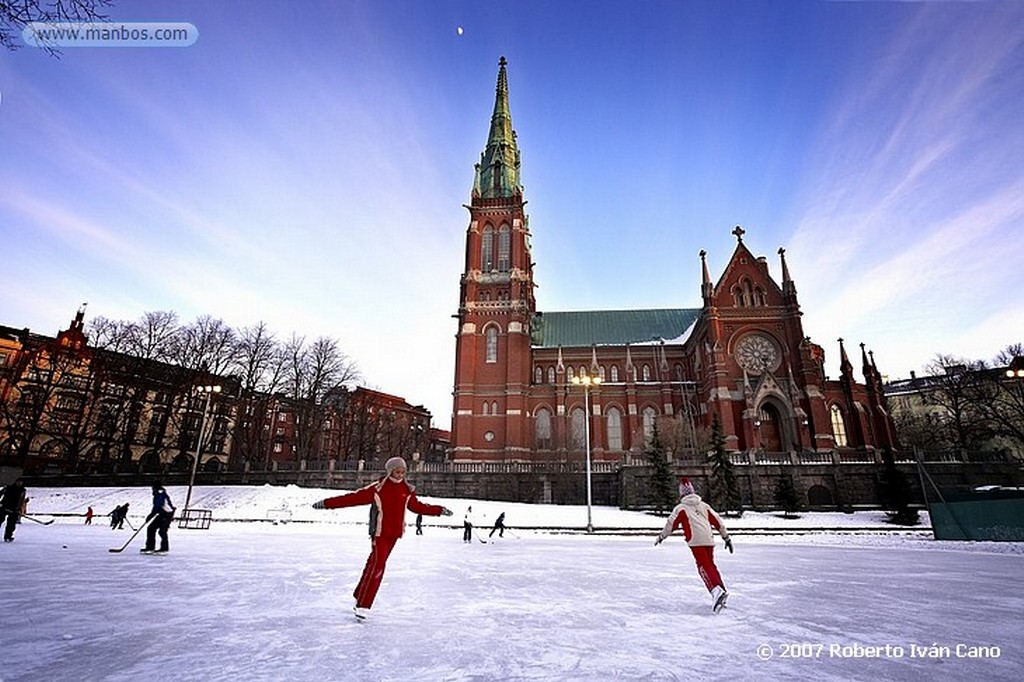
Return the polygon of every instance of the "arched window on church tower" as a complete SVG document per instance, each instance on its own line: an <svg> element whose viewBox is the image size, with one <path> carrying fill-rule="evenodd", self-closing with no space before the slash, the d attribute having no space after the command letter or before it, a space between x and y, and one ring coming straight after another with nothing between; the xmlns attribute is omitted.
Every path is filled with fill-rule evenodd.
<svg viewBox="0 0 1024 682"><path fill-rule="evenodd" d="M492 402L491 410L491 414L494 415L500 415L499 408L497 401L493 401L495 402Z"/></svg>
<svg viewBox="0 0 1024 682"><path fill-rule="evenodd" d="M642 381L646 382L651 381L651 369L649 365L644 364L641 371Z"/></svg>
<svg viewBox="0 0 1024 682"><path fill-rule="evenodd" d="M536 366L534 372L534 383L539 384L543 383L543 370L540 366Z"/></svg>
<svg viewBox="0 0 1024 682"><path fill-rule="evenodd" d="M510 234L508 224L503 224L500 229L498 235L498 249L497 270L500 272L509 272L510 268Z"/></svg>
<svg viewBox="0 0 1024 682"><path fill-rule="evenodd" d="M485 401L482 406L482 415L487 416L490 414L489 409L489 403Z"/></svg>
<svg viewBox="0 0 1024 682"><path fill-rule="evenodd" d="M485 227L482 235L481 258L481 268L483 272L491 272L494 268L494 255L493 228L489 225Z"/></svg>
<svg viewBox="0 0 1024 682"><path fill-rule="evenodd" d="M844 417L841 409L837 404L833 404L830 409L831 422L833 437L836 447L846 447L848 443L847 438Z"/></svg>
<svg viewBox="0 0 1024 682"><path fill-rule="evenodd" d="M617 365L612 365L610 369L610 382L619 382L619 371Z"/></svg>
<svg viewBox="0 0 1024 682"><path fill-rule="evenodd" d="M552 384L556 384L556 371L554 366L550 366L547 371L548 383Z"/></svg>
<svg viewBox="0 0 1024 682"><path fill-rule="evenodd" d="M612 407L607 410L607 435L608 449L612 451L621 451L623 448L622 433L622 413L618 408Z"/></svg>
<svg viewBox="0 0 1024 682"><path fill-rule="evenodd" d="M599 378L602 383L606 381L606 376L605 367L601 364L598 369L598 376Z"/></svg>
<svg viewBox="0 0 1024 682"><path fill-rule="evenodd" d="M566 378L567 382L571 383L575 376L573 366L566 366Z"/></svg>
<svg viewBox="0 0 1024 682"><path fill-rule="evenodd" d="M653 439L657 414L653 407L648 406L643 409L642 414L642 420L644 439L646 445L649 445Z"/></svg>
<svg viewBox="0 0 1024 682"><path fill-rule="evenodd" d="M485 361L488 363L496 363L498 352L498 330L496 326L489 326L485 331Z"/></svg>
<svg viewBox="0 0 1024 682"><path fill-rule="evenodd" d="M545 408L539 408L536 413L535 431L536 441L536 448L542 450L551 449L552 428L551 427L551 412Z"/></svg>
<svg viewBox="0 0 1024 682"><path fill-rule="evenodd" d="M763 307L767 305L767 301L766 294L760 287L755 287L753 295L754 305Z"/></svg>

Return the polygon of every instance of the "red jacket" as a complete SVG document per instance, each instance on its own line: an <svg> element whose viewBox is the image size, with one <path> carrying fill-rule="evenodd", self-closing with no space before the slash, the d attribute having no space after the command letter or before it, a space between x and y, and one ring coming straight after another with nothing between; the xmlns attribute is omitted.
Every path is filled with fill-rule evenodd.
<svg viewBox="0 0 1024 682"><path fill-rule="evenodd" d="M383 537L399 538L404 534L404 517L406 508L416 513L431 516L440 516L443 510L442 506L423 503L418 500L414 492L415 488L404 480L399 483L389 477L383 477L378 481L356 491L324 500L324 507L328 509L349 507L373 503L377 509L376 526L372 534L376 537Z"/></svg>

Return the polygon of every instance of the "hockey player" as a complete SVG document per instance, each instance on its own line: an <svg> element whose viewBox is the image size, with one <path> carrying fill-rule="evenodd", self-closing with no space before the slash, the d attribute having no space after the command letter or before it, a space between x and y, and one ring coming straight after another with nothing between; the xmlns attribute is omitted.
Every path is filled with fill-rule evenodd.
<svg viewBox="0 0 1024 682"><path fill-rule="evenodd" d="M14 534L16 527L19 522L20 514L24 512L26 496L26 489L20 477L3 489L0 497L0 524L6 519L6 524L4 528L4 542L13 542Z"/></svg>
<svg viewBox="0 0 1024 682"><path fill-rule="evenodd" d="M148 526L145 547L139 552L148 553L165 553L169 551L169 545L167 532L173 519L176 509L172 503L168 494L160 483L154 483L152 487L153 497L153 507L147 518ZM156 537L159 532L160 539L160 547L156 550Z"/></svg>
<svg viewBox="0 0 1024 682"><path fill-rule="evenodd" d="M717 614L726 604L728 594L714 560L714 540L711 529L715 528L722 537L729 552L733 552L732 543L727 530L719 515L695 493L693 485L688 478L681 478L679 487L680 501L672 511L664 527L655 541L655 545L661 544L676 528L682 528L687 542L694 557L700 575L713 600L713 611Z"/></svg>
<svg viewBox="0 0 1024 682"><path fill-rule="evenodd" d="M444 507L420 502L415 495L415 488L405 480L407 469L405 461L399 457L392 457L385 463L385 475L376 482L351 493L325 499L312 504L315 509L334 509L368 504L372 504L376 513L371 515L375 524L371 531L371 552L367 560L361 577L353 593L355 599L354 614L360 620L365 619L374 601L385 571L387 560L397 541L403 535L406 508L416 513L431 516L451 516L452 512Z"/></svg>

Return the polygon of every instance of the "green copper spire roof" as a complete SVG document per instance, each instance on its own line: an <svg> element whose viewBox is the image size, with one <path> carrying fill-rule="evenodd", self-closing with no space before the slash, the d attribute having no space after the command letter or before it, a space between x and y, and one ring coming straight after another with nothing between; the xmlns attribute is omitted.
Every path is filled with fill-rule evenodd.
<svg viewBox="0 0 1024 682"><path fill-rule="evenodd" d="M520 181L520 156L516 141L516 135L513 129L508 99L508 88L505 58L501 56L496 91L496 97L487 144L480 161L476 166L473 195L482 198L511 197L522 192Z"/></svg>

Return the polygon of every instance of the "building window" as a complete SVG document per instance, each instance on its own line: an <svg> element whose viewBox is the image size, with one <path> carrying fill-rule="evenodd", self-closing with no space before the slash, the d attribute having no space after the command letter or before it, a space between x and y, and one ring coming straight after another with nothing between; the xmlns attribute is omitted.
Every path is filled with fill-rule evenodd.
<svg viewBox="0 0 1024 682"><path fill-rule="evenodd" d="M573 368L570 366L566 366L566 377L567 381L571 383L575 376Z"/></svg>
<svg viewBox="0 0 1024 682"><path fill-rule="evenodd" d="M493 415L500 415L498 403L495 400L493 403L492 401L491 411Z"/></svg>
<svg viewBox="0 0 1024 682"><path fill-rule="evenodd" d="M493 238L493 230L489 225L483 230L481 253L481 267L484 272L490 272L494 267Z"/></svg>
<svg viewBox="0 0 1024 682"><path fill-rule="evenodd" d="M482 414L483 416L487 416L490 414L489 410L490 406L488 402L484 401L482 408Z"/></svg>
<svg viewBox="0 0 1024 682"><path fill-rule="evenodd" d="M571 411L571 449L576 450L581 450L585 448L585 414L583 409L576 407Z"/></svg>
<svg viewBox="0 0 1024 682"><path fill-rule="evenodd" d="M502 225L499 232L498 241L498 264L497 268L499 272L509 272L510 268L510 234L508 225Z"/></svg>
<svg viewBox="0 0 1024 682"><path fill-rule="evenodd" d="M607 414L607 426L608 446L609 450L616 451L621 451L623 448L622 435L622 412L618 409L613 407L608 409Z"/></svg>
<svg viewBox="0 0 1024 682"><path fill-rule="evenodd" d="M602 364L598 369L598 376L600 380L602 383L606 381L606 375L605 368Z"/></svg>
<svg viewBox="0 0 1024 682"><path fill-rule="evenodd" d="M831 419L831 423L834 440L836 447L844 447L848 444L844 420L842 412L838 405L834 404L830 407Z"/></svg>
<svg viewBox="0 0 1024 682"><path fill-rule="evenodd" d="M279 453L283 451L283 444L281 443L274 443L273 450L275 453Z"/></svg>
<svg viewBox="0 0 1024 682"><path fill-rule="evenodd" d="M642 412L642 420L645 445L649 445L653 439L657 414L653 407L645 407Z"/></svg>
<svg viewBox="0 0 1024 682"><path fill-rule="evenodd" d="M547 374L548 378L548 383L555 384L556 382L556 371L553 365L548 368Z"/></svg>
<svg viewBox="0 0 1024 682"><path fill-rule="evenodd" d="M619 382L619 371L617 365L612 365L610 369L610 382Z"/></svg>
<svg viewBox="0 0 1024 682"><path fill-rule="evenodd" d="M543 370L540 366L536 366L534 372L534 383L539 384L543 383Z"/></svg>
<svg viewBox="0 0 1024 682"><path fill-rule="evenodd" d="M642 381L646 382L651 381L651 369L649 365L644 364L642 368Z"/></svg>
<svg viewBox="0 0 1024 682"><path fill-rule="evenodd" d="M535 428L536 434L536 448L544 450L551 448L551 414L546 408L540 408L536 414L536 424Z"/></svg>
<svg viewBox="0 0 1024 682"><path fill-rule="evenodd" d="M498 331L496 327L490 325L485 332L485 361L488 363L497 363L498 347Z"/></svg>

